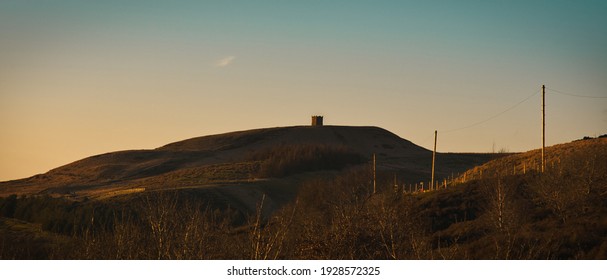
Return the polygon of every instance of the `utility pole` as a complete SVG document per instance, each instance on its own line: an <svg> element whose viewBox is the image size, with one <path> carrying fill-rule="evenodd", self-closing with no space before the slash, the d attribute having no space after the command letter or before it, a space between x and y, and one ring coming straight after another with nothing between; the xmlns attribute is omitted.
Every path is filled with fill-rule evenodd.
<svg viewBox="0 0 607 280"><path fill-rule="evenodd" d="M541 157L542 164L541 168L542 174L545 170L545 85L542 85L542 148L541 153L542 159Z"/></svg>
<svg viewBox="0 0 607 280"><path fill-rule="evenodd" d="M430 185L430 189L431 191L434 187L435 169L435 162L436 150L437 136L437 132L435 129L434 145L432 162L431 181Z"/></svg>
<svg viewBox="0 0 607 280"><path fill-rule="evenodd" d="M376 192L376 155L377 154L373 153L373 194L377 193Z"/></svg>

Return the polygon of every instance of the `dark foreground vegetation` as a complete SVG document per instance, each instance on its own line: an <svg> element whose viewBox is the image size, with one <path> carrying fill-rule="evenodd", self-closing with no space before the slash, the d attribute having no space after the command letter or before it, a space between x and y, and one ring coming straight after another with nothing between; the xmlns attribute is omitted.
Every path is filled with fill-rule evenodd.
<svg viewBox="0 0 607 280"><path fill-rule="evenodd" d="M344 146L300 144L301 145L284 145L249 154L249 160L258 161L261 163L255 175L262 178L273 177L283 177L304 172L324 170L338 170L351 165L356 165L367 162L367 159Z"/></svg>
<svg viewBox="0 0 607 280"><path fill-rule="evenodd" d="M12 196L0 199L0 259L607 259L607 164L605 154L577 153L561 160L559 165L543 173L531 172L521 175L488 174L484 180L476 180L433 192L405 194L390 187L388 181L379 183L380 188L376 194L372 194L371 174L367 168L346 171L334 179L311 179L300 185L298 198L269 217L261 216L264 199L259 200L257 213L244 213L207 200L201 195L191 191L154 191L120 199L77 202L42 196ZM268 153L258 157L268 163L281 157ZM343 162L357 161L343 152ZM311 156L308 162L315 162L315 157Z"/></svg>

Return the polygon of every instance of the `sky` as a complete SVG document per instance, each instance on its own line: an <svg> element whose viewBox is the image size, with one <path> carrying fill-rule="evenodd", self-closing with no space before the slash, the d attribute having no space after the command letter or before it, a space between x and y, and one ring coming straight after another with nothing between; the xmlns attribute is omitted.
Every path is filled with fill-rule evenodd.
<svg viewBox="0 0 607 280"><path fill-rule="evenodd" d="M546 84L546 145L550 145L607 134L607 1L227 1L41 1L0 0L0 181L29 177L92 155L121 150L153 148L194 137L248 129L310 124L310 115L324 115L326 125L378 126L431 150L434 130L438 130L438 152L525 151L541 147L541 85Z"/></svg>

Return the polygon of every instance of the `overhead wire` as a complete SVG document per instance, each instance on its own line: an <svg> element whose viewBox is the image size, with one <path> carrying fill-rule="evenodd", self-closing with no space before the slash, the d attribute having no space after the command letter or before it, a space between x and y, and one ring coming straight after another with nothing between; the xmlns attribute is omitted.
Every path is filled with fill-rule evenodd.
<svg viewBox="0 0 607 280"><path fill-rule="evenodd" d="M481 121L473 123L472 124L457 128L448 130L443 130L439 132L443 133L447 133L465 129L473 127L487 122L498 117L515 108L536 95L541 91L537 90L536 92L510 107L502 111L501 112Z"/></svg>
<svg viewBox="0 0 607 280"><path fill-rule="evenodd" d="M453 129L445 130L438 130L442 133L448 133L457 131L469 128L485 123L498 117L512 110L530 99L538 94L541 90L539 89L533 93L517 103L498 113L492 116L481 121L476 122L465 126ZM545 87L550 91L546 93L556 93L568 96L584 98L607 99L607 96L594 96L574 94L561 91ZM425 140L423 142L424 145L432 136L427 136L429 137Z"/></svg>
<svg viewBox="0 0 607 280"><path fill-rule="evenodd" d="M563 95L576 97L585 98L592 98L603 99L607 99L607 96L596 96L582 95L569 93L563 92L555 89L549 88L545 88L553 92ZM549 91L548 93L550 93Z"/></svg>

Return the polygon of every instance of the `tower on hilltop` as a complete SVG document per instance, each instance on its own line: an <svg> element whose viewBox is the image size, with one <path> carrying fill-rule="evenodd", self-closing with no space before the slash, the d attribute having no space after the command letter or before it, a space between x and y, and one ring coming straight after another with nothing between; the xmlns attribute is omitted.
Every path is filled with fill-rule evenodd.
<svg viewBox="0 0 607 280"><path fill-rule="evenodd" d="M311 125L314 126L323 126L323 116L312 116L312 121Z"/></svg>

